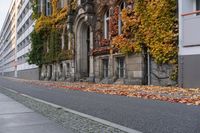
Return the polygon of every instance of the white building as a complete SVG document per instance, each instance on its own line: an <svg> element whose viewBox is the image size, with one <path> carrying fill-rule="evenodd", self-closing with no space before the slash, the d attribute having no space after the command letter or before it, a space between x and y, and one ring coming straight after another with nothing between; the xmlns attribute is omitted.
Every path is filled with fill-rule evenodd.
<svg viewBox="0 0 200 133"><path fill-rule="evenodd" d="M16 1L13 0L9 9L5 20L1 30L0 37L0 73L1 75L10 76L16 76L16 72L17 68L16 63L16 38L16 28L17 12L17 8Z"/></svg>
<svg viewBox="0 0 200 133"><path fill-rule="evenodd" d="M18 78L33 79L39 79L39 74L37 66L33 65L29 65L27 61L27 55L29 51L31 48L31 40L30 33L33 31L34 27L34 22L32 19L32 5L31 0L17 0L17 6L18 4L17 11L17 44L16 48L17 54L16 53L17 65L17 76Z"/></svg>
<svg viewBox="0 0 200 133"><path fill-rule="evenodd" d="M179 50L179 85L183 87L200 87L200 69L199 71L200 65L200 0L179 0Z"/></svg>
<svg viewBox="0 0 200 133"><path fill-rule="evenodd" d="M31 47L30 34L33 30L34 29L33 25L34 23L32 19L31 1L29 0L13 0L12 2L6 18L0 34L0 74L6 76L22 78L31 79L38 79L39 77L39 73L36 65L29 65L27 62L27 54L29 51Z"/></svg>

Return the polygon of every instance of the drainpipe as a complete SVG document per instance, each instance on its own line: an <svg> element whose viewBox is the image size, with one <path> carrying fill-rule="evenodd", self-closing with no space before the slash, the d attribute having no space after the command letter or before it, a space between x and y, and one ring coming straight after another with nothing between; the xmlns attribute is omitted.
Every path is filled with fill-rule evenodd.
<svg viewBox="0 0 200 133"><path fill-rule="evenodd" d="M147 48L145 44L143 43L141 43L142 53L143 59L144 61L143 74L142 84L145 85L149 84L148 83L148 76L149 78L148 71L148 57Z"/></svg>
<svg viewBox="0 0 200 133"><path fill-rule="evenodd" d="M148 85L151 85L151 61L150 52L148 48L147 53L147 60L148 74Z"/></svg>

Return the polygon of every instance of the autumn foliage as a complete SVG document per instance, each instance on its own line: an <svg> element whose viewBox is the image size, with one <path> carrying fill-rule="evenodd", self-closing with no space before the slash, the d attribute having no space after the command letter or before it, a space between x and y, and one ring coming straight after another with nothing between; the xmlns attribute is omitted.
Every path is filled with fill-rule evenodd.
<svg viewBox="0 0 200 133"><path fill-rule="evenodd" d="M33 0L32 6L33 12L33 18L36 19L34 30L31 35L32 47L31 51L29 52L28 61L31 64L35 64L39 66L43 64L45 64L59 61L72 59L73 52L70 50L66 50L68 39L66 27L66 23L69 12L69 10L75 10L76 6L76 0L72 0L70 4L65 4L63 8L58 6L59 1L57 0L51 0L50 3L51 7L52 5L52 13L46 15L45 11L39 11L39 6L40 6L37 0ZM64 44L63 48L62 44Z"/></svg>
<svg viewBox="0 0 200 133"><path fill-rule="evenodd" d="M37 20L35 26L36 33L37 32L38 32L43 29L49 30L50 29L53 27L56 27L60 22L61 24L63 20L66 20L68 14L69 8L68 10L68 6L66 6L60 10L57 9L57 0L52 0L52 6L53 10L52 8L53 12L52 15L48 16L43 15L45 14L41 14L41 15Z"/></svg>
<svg viewBox="0 0 200 133"><path fill-rule="evenodd" d="M134 4L132 0L127 0L127 8L123 10L121 15L123 24L123 34L116 36L112 38L112 46L119 48L122 53L127 54L134 52L141 52L141 45L145 45L149 50L151 55L158 64L170 63L173 64L177 62L177 53L178 49L177 44L177 34L178 34L177 30L176 5L176 1L172 0L161 0L163 1L157 0L134 0Z"/></svg>
<svg viewBox="0 0 200 133"><path fill-rule="evenodd" d="M35 81L23 80L17 79L24 82L28 84L32 84L42 86L46 86L47 89L56 89L60 88L65 89L79 91L92 92L104 94L115 95L125 96L130 97L134 97L146 99L150 99L157 100L166 101L174 103L181 103L189 105L200 105L200 89L194 89L190 88L186 89L174 87L168 87L152 86L148 86L128 85L122 85L104 84L100 84L81 82L62 82L42 81Z"/></svg>

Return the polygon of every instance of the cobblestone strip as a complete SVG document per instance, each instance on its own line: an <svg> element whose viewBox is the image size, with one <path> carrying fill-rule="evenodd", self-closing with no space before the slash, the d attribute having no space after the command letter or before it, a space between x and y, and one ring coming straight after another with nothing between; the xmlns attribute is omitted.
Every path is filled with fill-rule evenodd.
<svg viewBox="0 0 200 133"><path fill-rule="evenodd" d="M121 126L107 121L84 114L66 108L50 103L19 93L10 89L2 87L0 87L0 92L12 98L17 101L34 110L42 114L52 120L61 125L65 128L69 128L73 130L73 132L78 133L140 133L140 132Z"/></svg>

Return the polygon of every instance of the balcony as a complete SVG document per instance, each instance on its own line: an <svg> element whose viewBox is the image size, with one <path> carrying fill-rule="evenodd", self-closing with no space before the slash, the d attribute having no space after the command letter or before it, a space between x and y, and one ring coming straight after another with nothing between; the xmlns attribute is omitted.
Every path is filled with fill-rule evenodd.
<svg viewBox="0 0 200 133"><path fill-rule="evenodd" d="M196 46L200 46L200 36L199 38L200 32L200 10L197 11L186 13L181 14L182 20L182 36L183 46L186 47Z"/></svg>

